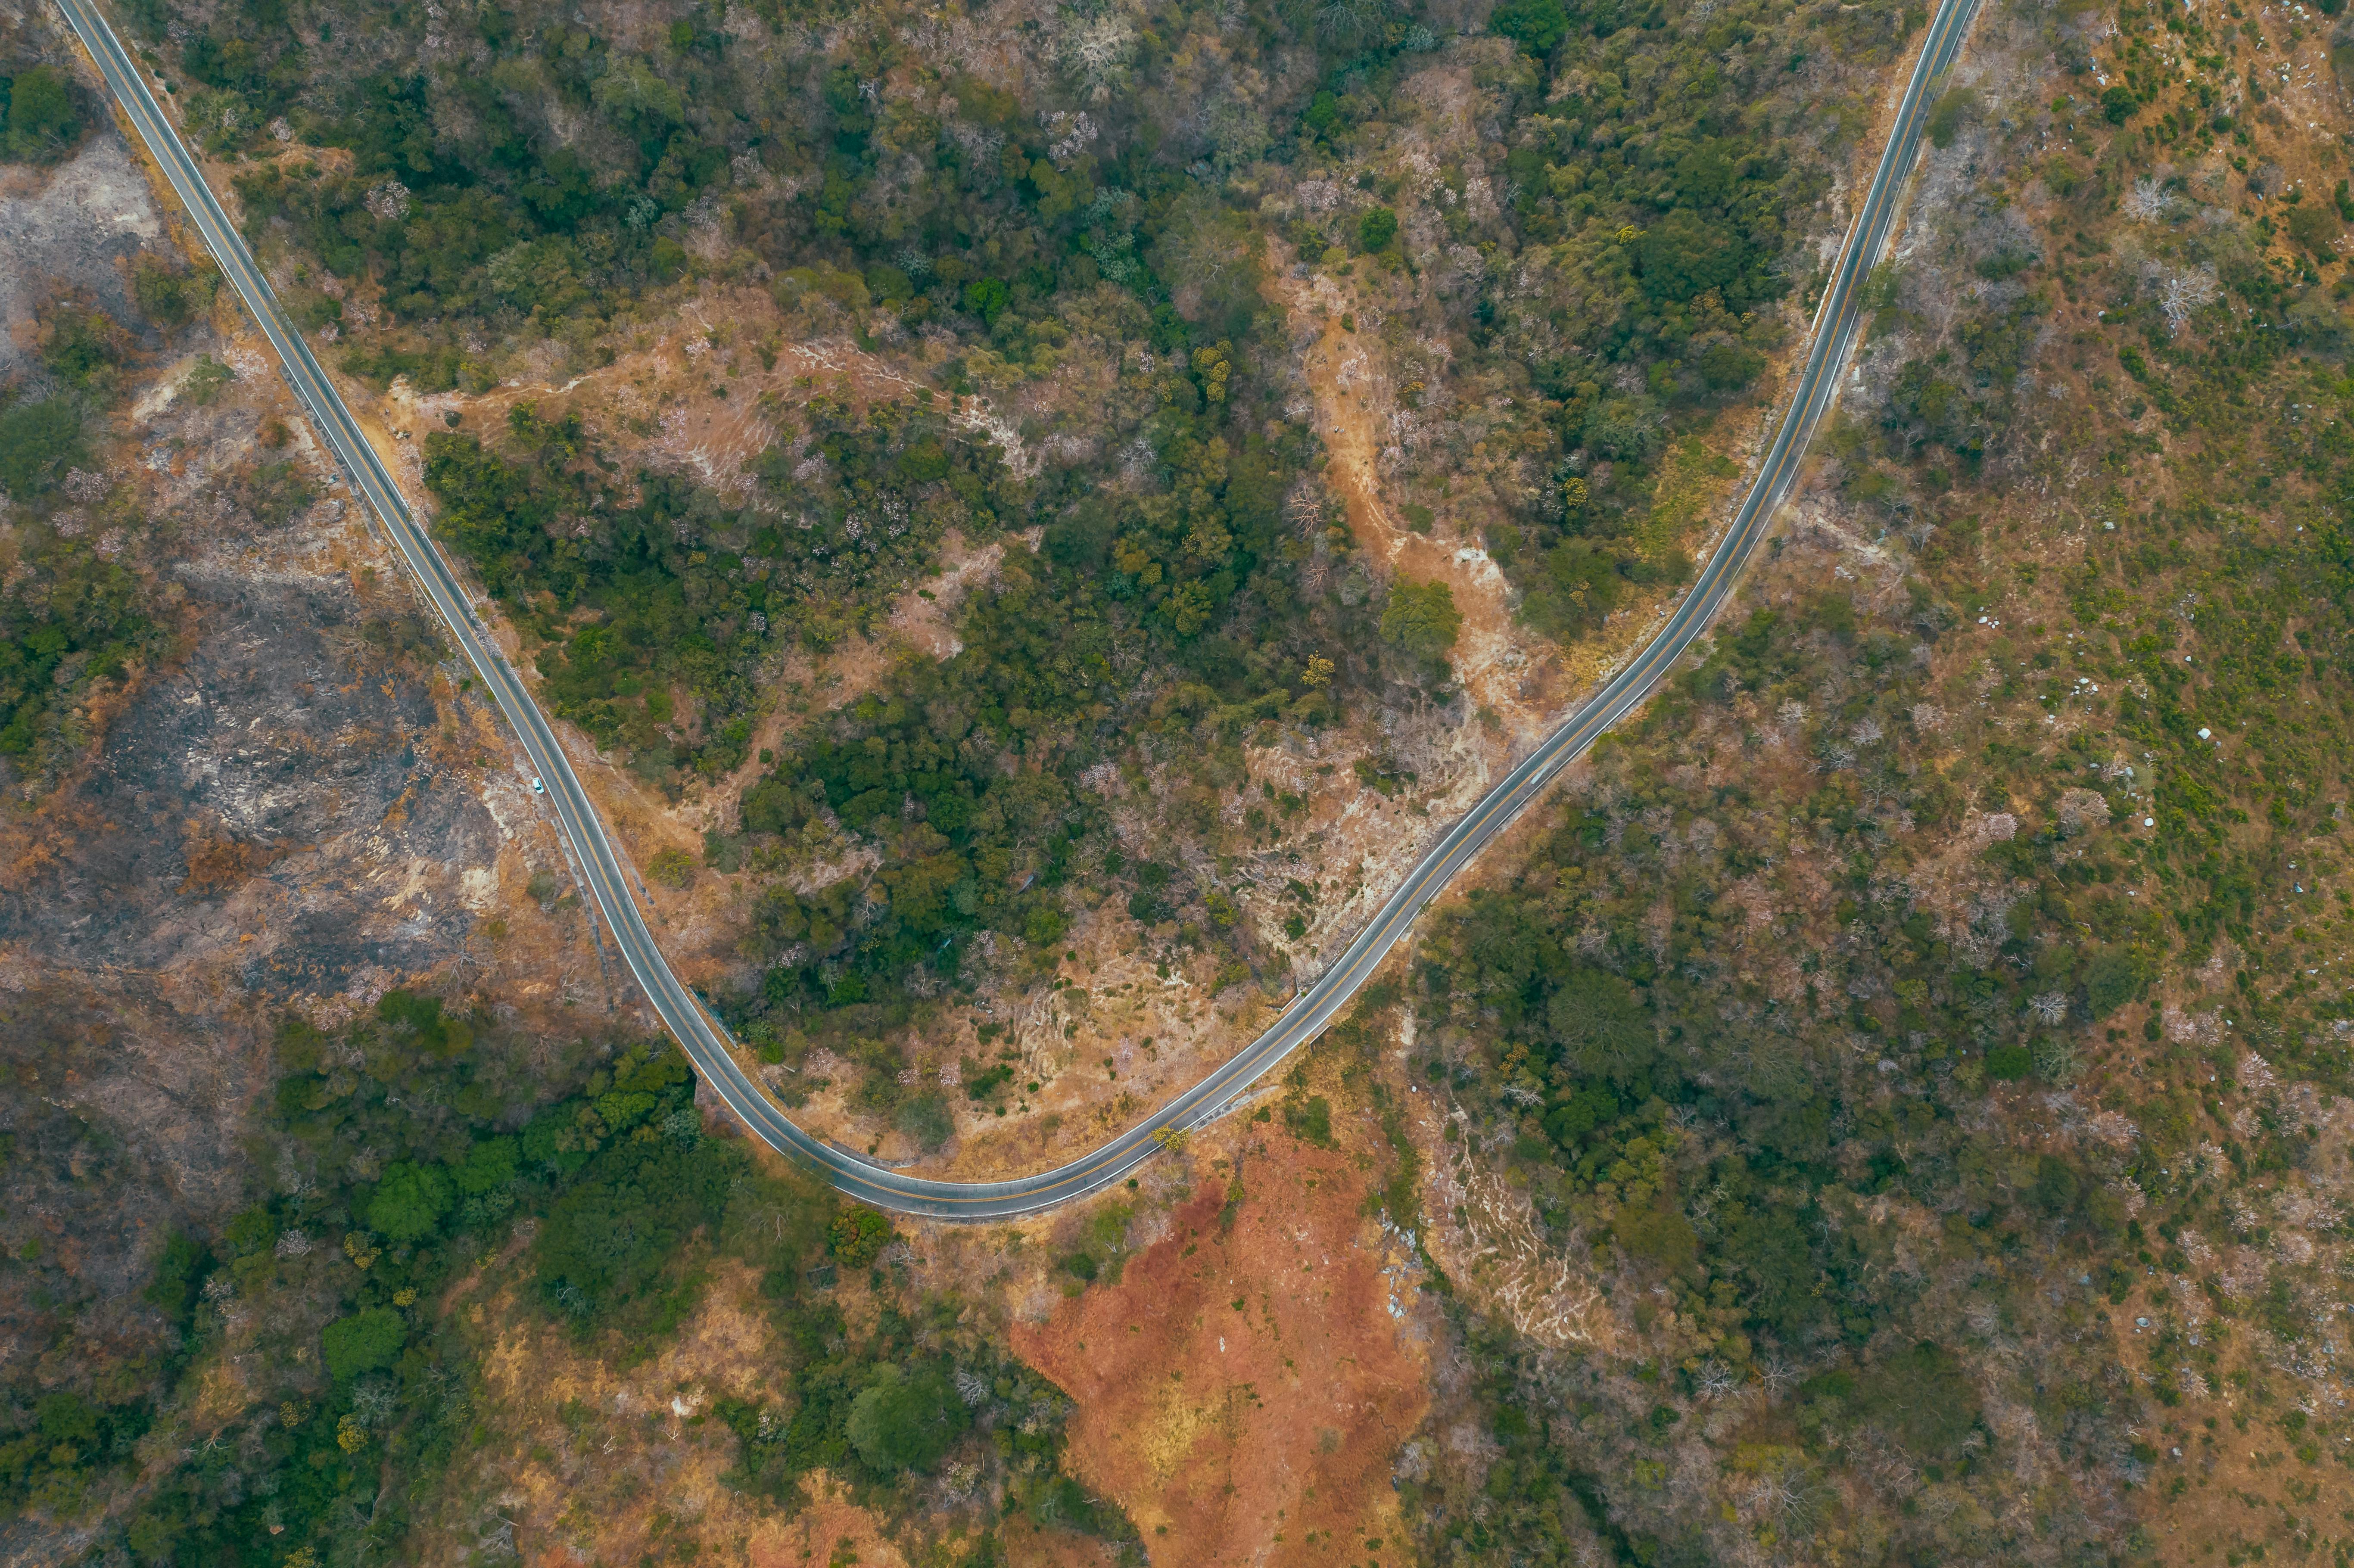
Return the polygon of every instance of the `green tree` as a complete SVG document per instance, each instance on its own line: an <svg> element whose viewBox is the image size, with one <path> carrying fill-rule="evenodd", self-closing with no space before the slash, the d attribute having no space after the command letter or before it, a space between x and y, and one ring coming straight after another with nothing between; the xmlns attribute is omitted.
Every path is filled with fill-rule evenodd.
<svg viewBox="0 0 2354 1568"><path fill-rule="evenodd" d="M451 1174L458 1192L467 1197L480 1196L504 1187L516 1176L519 1167L519 1150L516 1139L508 1135L486 1139L473 1144L464 1158L453 1166Z"/></svg>
<svg viewBox="0 0 2354 1568"><path fill-rule="evenodd" d="M1295 1104L1288 1102L1283 1107L1286 1128L1297 1138L1320 1147L1332 1147L1331 1105L1324 1096L1310 1096Z"/></svg>
<svg viewBox="0 0 2354 1568"><path fill-rule="evenodd" d="M1358 231L1360 246L1366 252L1376 252L1385 249L1396 237L1399 225L1396 212L1386 207L1377 206L1367 210L1360 218Z"/></svg>
<svg viewBox="0 0 2354 1568"><path fill-rule="evenodd" d="M1673 1272L1689 1268L1698 1257L1699 1239L1695 1230L1669 1195L1662 1194L1645 1206L1622 1206L1613 1223L1613 1230L1631 1256Z"/></svg>
<svg viewBox="0 0 2354 1568"><path fill-rule="evenodd" d="M1717 1252L1740 1283L1744 1303L1752 1319L1786 1334L1798 1333L1819 1319L1823 1305L1816 1287L1820 1277L1805 1236L1787 1213L1762 1213L1744 1204L1728 1214L1722 1224Z"/></svg>
<svg viewBox="0 0 2354 1568"><path fill-rule="evenodd" d="M873 1468L886 1475L907 1470L928 1470L970 1424L970 1413L957 1394L945 1367L934 1362L909 1372L896 1364L881 1365L853 1402L846 1426L847 1436L863 1459Z"/></svg>
<svg viewBox="0 0 2354 1568"><path fill-rule="evenodd" d="M1539 57L1550 55L1570 31L1571 21L1562 0L1506 0L1490 16L1490 26L1497 33L1514 40L1523 50Z"/></svg>
<svg viewBox="0 0 2354 1568"><path fill-rule="evenodd" d="M2106 1017L2140 994L2149 978L2145 962L2127 948L2111 948L2099 950L2085 967L2084 979L2088 1009L2095 1019Z"/></svg>
<svg viewBox="0 0 2354 1568"><path fill-rule="evenodd" d="M1648 396L1605 398L1596 405L1585 423L1583 434L1584 444L1596 456L1621 461L1646 461L1657 452L1665 436L1657 404Z"/></svg>
<svg viewBox="0 0 2354 1568"><path fill-rule="evenodd" d="M1697 358L1697 367L1703 382L1710 389L1722 392L1737 390L1748 385L1764 367L1764 357L1733 339L1723 339L1708 346Z"/></svg>
<svg viewBox="0 0 2354 1568"><path fill-rule="evenodd" d="M596 82L591 90L592 101L627 129L659 131L663 125L679 123L684 117L684 99L678 88L656 74L644 60L633 58L616 61Z"/></svg>
<svg viewBox="0 0 2354 1568"><path fill-rule="evenodd" d="M1380 630L1384 641L1414 659L1430 661L1442 661L1457 641L1462 621L1448 585L1436 581L1424 584L1399 583L1392 589L1381 617Z"/></svg>
<svg viewBox="0 0 2354 1568"><path fill-rule="evenodd" d="M2324 260L2333 259L2332 246L2342 231L2343 225L2333 205L2320 200L2306 200L2291 209L2286 224L2289 235L2298 245Z"/></svg>
<svg viewBox="0 0 2354 1568"><path fill-rule="evenodd" d="M1933 145L1942 150L1952 145L1965 122L1977 106L1976 93L1966 88L1956 88L1945 93L1935 102L1926 123L1926 133Z"/></svg>
<svg viewBox="0 0 2354 1568"><path fill-rule="evenodd" d="M154 1277L143 1292L143 1298L175 1323L183 1322L196 1304L199 1279L212 1260L200 1240L183 1232L171 1236L158 1259Z"/></svg>
<svg viewBox="0 0 2354 1568"><path fill-rule="evenodd" d="M322 1349L324 1364L331 1376L341 1383L391 1364L405 1341L407 1327L399 1313L388 1308L375 1308L352 1314L328 1324L322 1333Z"/></svg>
<svg viewBox="0 0 2354 1568"><path fill-rule="evenodd" d="M2354 345L2354 330L2342 309L2317 290L2289 309L2286 324L2295 340L2310 354L2342 358Z"/></svg>
<svg viewBox="0 0 2354 1568"><path fill-rule="evenodd" d="M891 1224L879 1212L864 1208L851 1208L843 1212L832 1222L828 1237L829 1251L844 1267L862 1268L871 1266L894 1234Z"/></svg>
<svg viewBox="0 0 2354 1568"><path fill-rule="evenodd" d="M944 1097L936 1091L913 1096L902 1102L895 1117L895 1125L928 1153L945 1145L953 1135L954 1126Z"/></svg>
<svg viewBox="0 0 2354 1568"><path fill-rule="evenodd" d="M729 1183L743 1163L742 1154L719 1140L660 1135L656 1107L687 1109L687 1096L673 1091L666 1097L638 1091L606 1095L597 1100L598 1115L610 1125L621 1115L635 1119L641 1133L609 1142L548 1211L534 1245L540 1282L558 1303L581 1315L624 1307L655 1291L669 1259L696 1231L717 1223L725 1210Z"/></svg>
<svg viewBox="0 0 2354 1568"><path fill-rule="evenodd" d="M440 1168L403 1161L391 1166L367 1205L368 1227L398 1243L415 1243L432 1234L454 1202L453 1184L449 1174Z"/></svg>
<svg viewBox="0 0 2354 1568"><path fill-rule="evenodd" d="M1011 293L1006 284L998 278L983 278L967 285L962 292L966 310L982 317L985 322L992 325L1010 302Z"/></svg>
<svg viewBox="0 0 2354 1568"><path fill-rule="evenodd" d="M1607 1077L1614 1085L1628 1085L1642 1077L1656 1049L1656 1030L1632 987L1617 976L1589 966L1578 965L1548 999L1546 1016L1551 1031L1563 1047L1564 1060L1581 1074Z"/></svg>
<svg viewBox="0 0 2354 1568"><path fill-rule="evenodd" d="M185 326L211 295L212 274L180 271L160 259L143 255L134 263L133 294L141 312L155 323L168 327Z"/></svg>
<svg viewBox="0 0 2354 1568"><path fill-rule="evenodd" d="M83 457L81 412L70 397L60 396L40 400L17 402L0 410L0 488L18 497L27 497L45 490Z"/></svg>
<svg viewBox="0 0 2354 1568"><path fill-rule="evenodd" d="M126 1542L133 1555L141 1562L156 1564L169 1563L175 1560L180 1532L174 1521L163 1513L144 1513L133 1521L126 1532Z"/></svg>
<svg viewBox="0 0 2354 1568"><path fill-rule="evenodd" d="M69 305L53 309L43 327L40 352L43 365L69 384L91 392L109 389L128 352L128 335L119 324L101 311Z"/></svg>
<svg viewBox="0 0 2354 1568"><path fill-rule="evenodd" d="M1957 1452L1979 1419L1981 1408L1973 1380L1955 1354L1925 1340L1893 1356L1857 1383L1853 1402L1856 1413L1895 1437L1921 1458L1935 1460Z"/></svg>
<svg viewBox="0 0 2354 1568"><path fill-rule="evenodd" d="M1686 207L1678 207L1647 228L1635 246L1643 291L1654 300L1681 303L1712 290L1723 290L1739 279L1751 262L1750 248L1739 231Z"/></svg>
<svg viewBox="0 0 2354 1568"><path fill-rule="evenodd" d="M18 162L53 154L80 135L80 127L65 77L53 68L43 64L22 73L5 83L5 113L0 116L0 154Z"/></svg>

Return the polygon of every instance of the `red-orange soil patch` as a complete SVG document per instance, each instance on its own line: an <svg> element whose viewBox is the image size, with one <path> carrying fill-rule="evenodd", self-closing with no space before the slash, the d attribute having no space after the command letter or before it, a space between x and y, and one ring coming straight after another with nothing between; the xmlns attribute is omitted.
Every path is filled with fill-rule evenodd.
<svg viewBox="0 0 2354 1568"><path fill-rule="evenodd" d="M1241 1201L1222 1227L1230 1169L1223 1163L1174 1213L1164 1237L1129 1261L1118 1285L1098 1286L1060 1305L1043 1325L1016 1327L1013 1345L1076 1400L1066 1465L1128 1511L1156 1565L1324 1563L1374 1539L1395 1550L1399 1529L1390 1474L1398 1445L1417 1427L1427 1404L1428 1328L1405 1249L1363 1214L1366 1179L1348 1154L1318 1150L1278 1134L1249 1151Z"/></svg>

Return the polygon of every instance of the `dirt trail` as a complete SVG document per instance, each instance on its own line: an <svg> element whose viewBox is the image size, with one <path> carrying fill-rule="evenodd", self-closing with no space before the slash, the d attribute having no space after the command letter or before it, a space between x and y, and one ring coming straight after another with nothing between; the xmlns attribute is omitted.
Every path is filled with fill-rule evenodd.
<svg viewBox="0 0 2354 1568"><path fill-rule="evenodd" d="M1681 594L1671 591L1631 602L1612 615L1602 633L1561 645L1516 622L1517 595L1499 566L1475 543L1416 533L1398 519L1384 498L1378 471L1383 429L1397 412L1396 395L1373 325L1377 313L1354 301L1328 273L1288 276L1288 256L1277 255L1268 293L1288 311L1295 333L1318 332L1304 361L1320 436L1331 459L1326 482L1342 503L1358 546L1397 579L1447 582L1464 622L1452 664L1476 706L1487 706L1501 720L1500 738L1517 755L1556 726L1573 704L1647 639ZM1735 486L1719 480L1696 496L1677 495L1678 507L1694 505L1703 524L1682 546L1704 550L1725 522L1724 500ZM1728 413L1707 444L1734 448L1728 455L1745 469L1755 458L1764 423ZM1768 385L1778 385L1783 366L1777 364Z"/></svg>
<svg viewBox="0 0 2354 1568"><path fill-rule="evenodd" d="M1395 393L1375 338L1344 324L1352 305L1330 277L1320 272L1303 280L1284 280L1272 286L1298 333L1321 319L1320 334L1306 356L1305 371L1316 408L1317 429L1331 460L1325 481L1342 503L1358 546L1381 563L1392 579L1447 582L1464 624L1452 662L1474 705L1488 707L1502 719L1505 734L1515 741L1540 736L1553 721L1575 682L1559 646L1515 623L1514 594L1498 565L1476 544L1460 545L1414 532L1394 514L1383 497L1376 462L1384 445L1379 429L1395 409Z"/></svg>

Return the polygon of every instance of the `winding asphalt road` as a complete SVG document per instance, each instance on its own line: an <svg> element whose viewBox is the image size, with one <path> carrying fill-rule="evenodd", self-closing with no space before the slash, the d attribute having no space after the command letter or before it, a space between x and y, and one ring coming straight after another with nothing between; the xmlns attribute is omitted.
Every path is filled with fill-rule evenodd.
<svg viewBox="0 0 2354 1568"><path fill-rule="evenodd" d="M1921 142L1932 86L1956 60L1978 0L1942 0L1901 101L1893 131L1818 309L1809 355L1755 484L1691 590L1655 637L1442 837L1335 961L1260 1037L1129 1130L1063 1167L1008 1181L957 1182L924 1179L872 1165L795 1127L739 1066L724 1032L671 971L631 893L631 878L548 722L483 626L437 545L417 519L302 336L280 310L269 284L132 59L91 0L57 2L281 361L286 376L413 576L519 736L629 967L703 1077L753 1132L848 1195L889 1210L943 1219L1001 1220L1055 1206L1119 1181L1159 1150L1168 1133L1188 1131L1223 1114L1264 1074L1320 1033L1373 973L1426 905L1575 758L1642 700L1710 624L1791 485L1819 418L1831 403L1861 318L1861 287L1887 239Z"/></svg>

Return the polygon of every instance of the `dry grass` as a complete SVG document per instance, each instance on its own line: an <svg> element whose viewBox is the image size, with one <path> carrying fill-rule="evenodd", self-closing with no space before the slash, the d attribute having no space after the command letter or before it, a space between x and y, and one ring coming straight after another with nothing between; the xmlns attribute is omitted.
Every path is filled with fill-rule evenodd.
<svg viewBox="0 0 2354 1568"><path fill-rule="evenodd" d="M717 1560L782 1565L825 1562L846 1543L864 1568L902 1568L905 1560L876 1520L820 1474L809 1485L810 1505L789 1519L722 1481L736 1458L736 1437L708 1414L717 1397L775 1397L782 1353L757 1304L758 1280L737 1264L716 1263L701 1306L652 1358L619 1371L525 1308L504 1260L457 1289L459 1320L481 1340L484 1444L451 1472L435 1516L413 1538L421 1563L459 1563L504 1537L534 1563L634 1563L652 1555L716 1554Z"/></svg>

